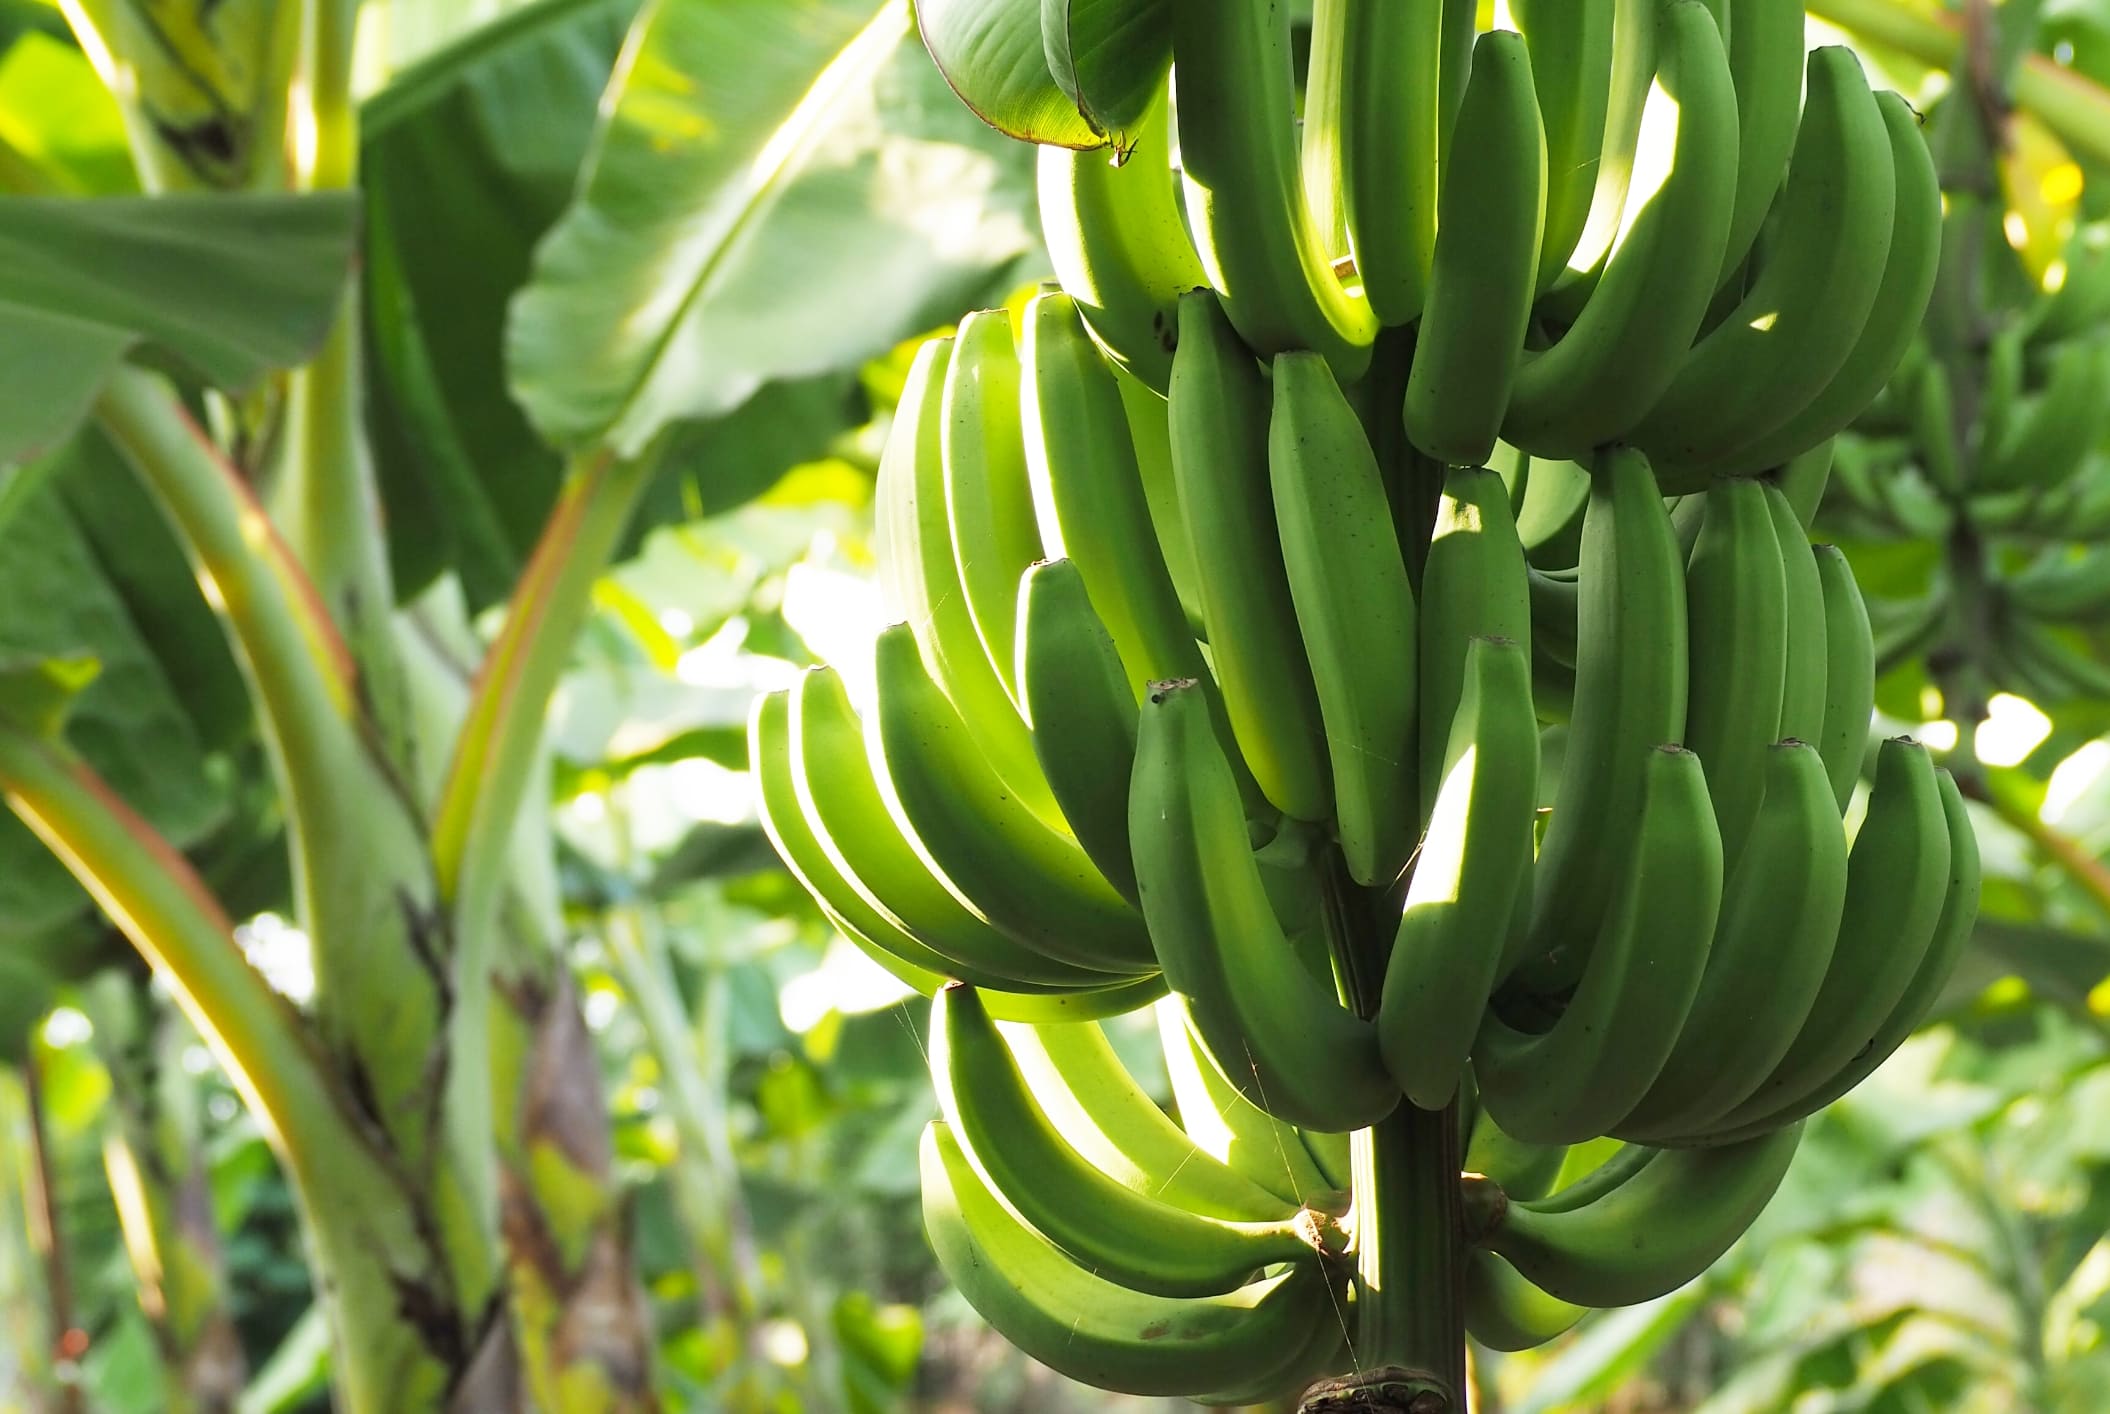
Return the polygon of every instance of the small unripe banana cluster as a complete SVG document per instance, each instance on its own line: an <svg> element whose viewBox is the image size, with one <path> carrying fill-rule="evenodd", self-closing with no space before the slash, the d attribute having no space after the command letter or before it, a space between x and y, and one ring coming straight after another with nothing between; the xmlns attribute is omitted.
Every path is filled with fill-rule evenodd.
<svg viewBox="0 0 2110 1414"><path fill-rule="evenodd" d="M1915 741L1885 742L1852 845L1843 820L1863 768L1874 683L1869 622L1845 559L1805 534L1833 435L1883 386L1925 310L1941 236L1935 179L1912 112L1833 48L1803 58L1799 5L1738 0L1724 26L1700 0L1511 0L1521 32L1472 33L1470 4L1318 0L1299 152L1288 21L1273 0L1174 0L1166 6L1178 128L1162 93L1130 131L1128 160L1043 149L1043 214L1061 280L1022 313L982 312L918 351L878 473L881 576L896 623L880 635L869 702L826 667L758 705L751 740L767 828L793 870L844 934L934 1003L930 1058L944 1116L924 1136L925 1220L943 1267L993 1326L1037 1359L1103 1388L1246 1402L1340 1371L1355 1343L1361 1147L1402 1104L1460 1114L1468 1328L1502 1349L1550 1340L1588 1309L1649 1300L1704 1271L1764 1208L1795 1152L1802 1119L1855 1085L1906 1037L1945 982L1978 908L1977 851L1957 788ZM1096 1020L1154 1003L1180 1119L1168 1119L1117 1058ZM1660 132L1652 190L1636 179L1642 131Z"/></svg>
<svg viewBox="0 0 2110 1414"><path fill-rule="evenodd" d="M1981 203L1958 201L1943 219L1953 229L1976 223L1991 254L1979 283L1988 332L1937 341L1931 328L1911 347L1890 386L1837 442L1824 514L1844 534L1877 541L1915 540L1950 552L1926 554L1926 576L1869 601L1879 674L1919 656L1970 665L1985 691L2011 690L2048 709L2110 696L2100 637L2110 606L2110 368L2110 224L2083 224L2070 236L2053 290L2037 290L1997 232L1998 216Z"/></svg>

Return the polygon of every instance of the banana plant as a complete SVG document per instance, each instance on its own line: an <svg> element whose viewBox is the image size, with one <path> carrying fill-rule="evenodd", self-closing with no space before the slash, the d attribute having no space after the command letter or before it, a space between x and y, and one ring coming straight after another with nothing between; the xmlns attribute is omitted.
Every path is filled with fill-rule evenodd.
<svg viewBox="0 0 2110 1414"><path fill-rule="evenodd" d="M52 936L63 941L88 899L162 978L271 1140L298 1196L344 1409L651 1407L653 1340L622 1222L598 1067L560 944L540 749L544 711L603 568L632 542L638 506L737 501L743 469L722 432L751 406L759 423L842 400L862 359L936 319L1023 245L1001 235L942 260L908 217L821 225L802 202L866 202L918 92L905 8L861 3L544 6L441 43L363 105L355 91L355 0L148 13L124 2L76 7L71 45L39 30L34 40L109 143L83 154L58 126L2 143L5 365L0 505L24 543L65 550L93 503L65 504L87 446L113 453L115 501L168 537L237 677L235 747L252 733L282 821L288 912L313 951L314 995L296 1008L232 944L232 908L255 903L198 848L224 816L186 819L120 771L145 744L108 728L139 677L99 684L94 641L13 640L0 672L0 797L83 895L52 885ZM465 210L445 259L471 276L474 340L432 306L432 216L495 152L506 210ZM927 182L980 172L990 230L1018 230L1003 166L979 151L965 116L920 130ZM506 82L554 62L568 101L536 116L558 170L534 169L476 121L506 117ZM793 251L831 273L758 337L744 281ZM424 521L439 507L481 604L503 597L505 622L489 643L469 632L462 598L430 583L452 553ZM516 221L522 240L483 265L462 245L471 221ZM63 560L9 561L46 602L61 599ZM782 437L756 460L778 471L803 443ZM847 299L868 280L885 299Z"/></svg>

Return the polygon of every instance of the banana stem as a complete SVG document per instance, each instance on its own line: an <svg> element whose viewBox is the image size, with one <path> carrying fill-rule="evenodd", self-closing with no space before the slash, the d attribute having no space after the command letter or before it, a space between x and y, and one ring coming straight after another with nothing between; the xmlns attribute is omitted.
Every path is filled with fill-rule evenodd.
<svg viewBox="0 0 2110 1414"><path fill-rule="evenodd" d="M1459 1119L1455 1102L1441 1110L1422 1110L1406 1102L1383 1121L1351 1136L1357 1327L1351 1350L1354 1372L1316 1384L1303 1396L1303 1413L1466 1414L1467 1373L1462 1288L1466 1242L1460 1183ZM1326 891L1326 921L1344 1001L1361 1015L1372 1016L1377 1009L1389 941L1375 897L1353 885L1336 855Z"/></svg>

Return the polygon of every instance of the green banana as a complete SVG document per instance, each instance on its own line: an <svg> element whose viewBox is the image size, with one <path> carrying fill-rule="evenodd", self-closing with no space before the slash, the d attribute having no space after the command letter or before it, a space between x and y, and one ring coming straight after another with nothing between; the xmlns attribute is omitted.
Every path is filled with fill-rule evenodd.
<svg viewBox="0 0 2110 1414"><path fill-rule="evenodd" d="M2110 225L2098 222L2077 225L2058 264L2059 279L2054 286L2047 278L2046 293L2039 297L2020 325L2028 339L2035 342L2057 342L2100 325L2110 314Z"/></svg>
<svg viewBox="0 0 2110 1414"><path fill-rule="evenodd" d="M1300 1205L1278 1197L1199 1147L1143 1090L1097 1023L1042 1025L1006 1024L1000 1030L1039 1110L1070 1145L1096 1168L1131 1189L1202 1216L1249 1222L1281 1221L1292 1217ZM994 999L984 994L994 1016Z"/></svg>
<svg viewBox="0 0 2110 1414"><path fill-rule="evenodd" d="M775 849L833 926L890 974L923 995L933 995L951 979L985 978L992 1014L1008 1019L1045 1022L1119 1014L1153 1001L1164 991L1161 975L1099 985L1088 980L1070 989L1023 981L1012 975L964 967L926 945L866 900L829 857L797 800L792 772L790 712L791 689L757 697L750 723L751 770L758 781L763 828Z"/></svg>
<svg viewBox="0 0 2110 1414"><path fill-rule="evenodd" d="M793 690L788 713L793 800L825 855L856 894L900 931L910 935L950 963L943 975L995 986L1101 987L1112 981L1104 970L1049 956L1004 934L963 900L943 872L933 870L888 805L871 764L865 733L838 672L823 667L804 674Z"/></svg>
<svg viewBox="0 0 2110 1414"><path fill-rule="evenodd" d="M899 617L906 620L929 673L949 701L976 724L977 746L990 767L1024 806L1050 824L1060 819L1007 684L985 650L954 555L943 454L946 426L944 403L953 339L928 340L916 354L880 463L875 492L875 517L882 522L886 551L881 560L883 583Z"/></svg>
<svg viewBox="0 0 2110 1414"><path fill-rule="evenodd" d="M1378 466L1355 415L1323 360L1310 353L1284 353L1274 359L1269 465L1276 524L1297 624L1309 658L1329 754L1337 831L1350 875L1365 886L1387 885L1399 875L1413 847L1417 812L1414 792L1416 645L1415 605Z"/></svg>
<svg viewBox="0 0 2110 1414"><path fill-rule="evenodd" d="M1541 304L1542 313L1569 321L1588 298L1622 230L1646 108L1658 73L1658 26L1663 0L1614 0L1612 66L1602 141L1588 213L1581 233L1567 259L1567 266Z"/></svg>
<svg viewBox="0 0 2110 1414"><path fill-rule="evenodd" d="M2054 485L2069 479L2101 439L2110 411L2110 342L2099 337L2074 339L2059 346L2053 354L2050 376L2042 392L2021 401L2003 435L1985 445L1974 472L1973 489L1994 491Z"/></svg>
<svg viewBox="0 0 2110 1414"><path fill-rule="evenodd" d="M1042 555L1019 423L1019 369L1009 313L993 310L971 313L960 323L945 374L940 437L944 498L956 573L974 626L988 658L1015 705L1024 708L1016 675L1018 576ZM897 539L892 553L903 551Z"/></svg>
<svg viewBox="0 0 2110 1414"><path fill-rule="evenodd" d="M1677 374L1714 294L1716 256L1728 234L1736 191L1736 114L1729 62L1711 16L1694 0L1669 5L1661 18L1664 71L1663 103L1676 105L1675 143L1667 176L1635 217L1575 320L1547 350L1524 355L1501 426L1504 438L1540 457L1577 458L1626 433L1654 407ZM1562 9L1589 10L1571 0L1553 0Z"/></svg>
<svg viewBox="0 0 2110 1414"><path fill-rule="evenodd" d="M1204 270L1244 341L1263 357L1287 348L1322 352L1344 380L1365 370L1377 325L1367 301L1344 290L1305 203L1299 165L1289 12L1275 0L1170 0L1178 84L1178 135L1186 209Z"/></svg>
<svg viewBox="0 0 2110 1414"><path fill-rule="evenodd" d="M1447 471L1421 578L1418 612L1418 764L1420 817L1426 821L1444 781L1445 764L1453 741L1453 719L1465 690L1469 648L1477 638L1500 638L1516 644L1521 662L1528 665L1533 648L1533 607L1528 568L1510 510L1508 490L1497 473L1486 469L1459 467Z"/></svg>
<svg viewBox="0 0 2110 1414"><path fill-rule="evenodd" d="M1314 1130L1300 1130L1299 1137L1321 1174L1333 1188L1345 1192L1352 1188L1352 1136L1347 1133L1336 1133Z"/></svg>
<svg viewBox="0 0 2110 1414"><path fill-rule="evenodd" d="M1168 399L1116 365L1113 370L1125 413L1152 528L1192 637L1206 640L1195 582L1195 555L1180 508L1172 457Z"/></svg>
<svg viewBox="0 0 2110 1414"><path fill-rule="evenodd" d="M1570 1146L1531 1144L1508 1135L1483 1108L1473 1116L1461 1168L1462 1172L1482 1174L1498 1183L1505 1193L1519 1199L1538 1199L1553 1191L1570 1151Z"/></svg>
<svg viewBox="0 0 2110 1414"><path fill-rule="evenodd" d="M1468 1255L1461 1296L1465 1329L1476 1342L1489 1349L1502 1352L1532 1349L1562 1335L1577 1324L1589 1309L1552 1297L1520 1274L1506 1259L1481 1249Z"/></svg>
<svg viewBox="0 0 2110 1414"><path fill-rule="evenodd" d="M1049 555L1065 557L1077 564L1094 607L1113 638L1137 696L1146 683L1164 677L1201 675L1204 663L1155 536L1130 429L1115 376L1084 332L1074 299L1051 290L1037 295L1026 310L1022 395L1025 448L1043 544Z"/></svg>
<svg viewBox="0 0 2110 1414"><path fill-rule="evenodd" d="M1532 623L1532 643L1534 655L1547 657L1572 673L1578 650L1580 584L1573 570L1549 572L1530 567L1527 581Z"/></svg>
<svg viewBox="0 0 2110 1414"><path fill-rule="evenodd" d="M2033 617L2054 622L2096 623L2110 610L2110 549L2070 546L2043 552L2036 560L2004 581L2003 588L2009 600L2017 609Z"/></svg>
<svg viewBox="0 0 2110 1414"><path fill-rule="evenodd" d="M1814 546L1823 598L1826 651L1826 701L1822 732L1816 743L1823 756L1839 810L1844 813L1863 766L1873 713L1876 672L1874 640L1866 606L1845 554L1835 545Z"/></svg>
<svg viewBox="0 0 2110 1414"><path fill-rule="evenodd" d="M1737 307L1694 346L1660 401L1632 432L1632 442L1681 474L1661 476L1666 494L1704 489L1704 476L1693 471L1778 426L1813 401L1845 364L1867 323L1882 281L1896 212L1896 167L1883 114L1851 50L1835 46L1815 50L1808 59L1808 94L1789 179L1780 198L1778 237L1769 242L1756 275Z"/></svg>
<svg viewBox="0 0 2110 1414"><path fill-rule="evenodd" d="M1340 123L1340 155L1347 235L1364 293L1375 316L1387 326L1409 323L1422 313L1436 237L1439 132L1441 125L1442 0L1328 0L1340 6L1347 66Z"/></svg>
<svg viewBox="0 0 2110 1414"><path fill-rule="evenodd" d="M1807 451L1789 459L1778 468L1774 479L1790 502L1805 533L1812 526L1830 480L1838 444L1835 437L1826 439Z"/></svg>
<svg viewBox="0 0 2110 1414"><path fill-rule="evenodd" d="M923 1218L934 1251L948 1278L976 1311L1011 1344L1062 1374L1099 1388L1140 1395L1171 1396L1230 1385L1263 1384L1287 1366L1287 1355L1303 1351L1316 1323L1335 1320L1335 1301L1323 1263L1313 1260L1215 1297L1175 1298L1138 1293L1086 1271L1012 1216L981 1179L945 1124L935 1120L925 1129L920 1153Z"/></svg>
<svg viewBox="0 0 2110 1414"><path fill-rule="evenodd" d="M1138 707L1113 642L1094 611L1079 571L1066 559L1037 564L1023 572L1018 589L1017 679L1041 767L1072 834L1100 874L1131 905L1138 898L1128 840L1127 783L1133 767Z"/></svg>
<svg viewBox="0 0 2110 1414"><path fill-rule="evenodd" d="M1881 745L1867 814L1850 852L1847 885L1835 950L1808 1016L1785 1055L1744 1101L1729 1112L1719 1127L1732 1130L1811 1090L1852 1062L1869 1044L1909 988L1938 931L1949 883L1952 844L1937 773L1926 747L1908 738L1891 738Z"/></svg>
<svg viewBox="0 0 2110 1414"><path fill-rule="evenodd" d="M1816 1001L1838 938L1848 879L1848 848L1822 760L1813 746L1786 740L1771 748L1765 770L1764 799L1744 850L1729 875L1722 910L1698 994L1667 1063L1644 1100L1615 1130L1621 1137L1651 1144L1707 1132L1759 1086L1789 1051Z"/></svg>
<svg viewBox="0 0 2110 1414"><path fill-rule="evenodd" d="M1933 291L1941 253L1941 198L1938 177L1915 111L1895 92L1876 95L1891 149L1895 174L1895 225L1880 282L1867 319L1848 356L1817 395L1766 433L1710 466L1718 472L1758 472L1778 466L1842 431L1876 396L1892 376L1919 329Z"/></svg>
<svg viewBox="0 0 2110 1414"><path fill-rule="evenodd" d="M1301 109L1299 156L1302 201L1310 216L1319 247L1335 270L1351 254L1347 231L1344 152L1350 54L1346 0L1312 0Z"/></svg>
<svg viewBox="0 0 2110 1414"><path fill-rule="evenodd" d="M1722 898L1722 854L1700 760L1684 749L1668 745L1649 752L1634 861L1574 992L1552 1027L1536 1035L1517 1030L1491 1009L1485 1016L1472 1051L1481 1104L1506 1132L1530 1143L1576 1143L1612 1131L1646 1094L1661 1072L1699 987Z"/></svg>
<svg viewBox="0 0 2110 1414"><path fill-rule="evenodd" d="M1182 516L1195 553L1196 583L1215 668L1235 740L1262 793L1276 808L1297 819L1320 821L1332 818L1332 782L1319 706L1289 589L1270 485L1268 460L1269 386L1265 373L1235 334L1211 291L1195 289L1180 298L1180 345L1174 357L1169 396L1172 458Z"/></svg>
<svg viewBox="0 0 2110 1414"><path fill-rule="evenodd" d="M1944 815L1951 843L1949 875L1937 931L1907 989L1867 1046L1841 1070L1826 1078L1821 1084L1737 1130L1714 1137L1714 1142L1736 1142L1801 1119L1845 1095L1870 1075L1910 1036L1939 998L1976 923L1980 900L1981 864L1977 842L1961 792L1947 772L1941 772L1940 785Z"/></svg>
<svg viewBox="0 0 2110 1414"><path fill-rule="evenodd" d="M1149 933L1075 841L1021 808L984 761L969 728L926 673L905 624L881 632L875 651L876 709L865 718L867 752L880 793L921 857L998 929L1022 945L1078 966L1127 973L1145 972L1153 965Z"/></svg>
<svg viewBox="0 0 2110 1414"><path fill-rule="evenodd" d="M1102 1172L1070 1146L1034 1102L1033 1094L973 988L954 984L933 998L928 1059L942 1115L978 1175L1007 1209L1081 1266L1128 1288L1165 1296L1207 1296L1233 1290L1263 1267L1346 1245L1338 1229L1314 1213L1266 1221L1233 1221L1195 1214L1139 1191Z"/></svg>
<svg viewBox="0 0 2110 1414"><path fill-rule="evenodd" d="M1039 146L1037 179L1042 233L1057 279L1077 303L1084 322L1110 359L1162 394L1176 337L1175 302L1179 294L1206 279L1185 230L1170 154L1170 119L1163 90L1141 122L1129 131L1133 146L1123 159L1102 150L1076 151L1053 145Z"/></svg>
<svg viewBox="0 0 2110 1414"><path fill-rule="evenodd" d="M1572 1147L1551 1191L1541 1199L1504 1189L1510 1198L1528 1201L1536 1214L1547 1215L1576 1211L1597 1202L1644 1171L1662 1153L1662 1149L1603 1137L1590 1143ZM1610 1150L1593 1159L1593 1151L1603 1151L1607 1145Z"/></svg>
<svg viewBox="0 0 2110 1414"><path fill-rule="evenodd" d="M1709 1268L1763 1211L1790 1165L1802 1134L1798 1125L1734 1145L1666 1153L1654 1158L1637 1174L1588 1205L1561 1212L1540 1212L1532 1203L1510 1203L1481 1242L1551 1297L1598 1309L1637 1304L1674 1291Z"/></svg>
<svg viewBox="0 0 2110 1414"><path fill-rule="evenodd" d="M1723 38L1728 52L1739 118L1739 142L1735 212L1721 261L1719 281L1725 283L1741 268L1782 185L1800 122L1805 41L1803 7L1792 0L1730 0Z"/></svg>
<svg viewBox="0 0 2110 1414"><path fill-rule="evenodd" d="M1762 482L1739 477L1718 482L1705 496L1705 518L1687 570L1687 596L1691 663L1685 742L1703 761L1726 858L1736 859L1763 795L1767 749L1779 736L1788 651L1787 596L1783 556Z"/></svg>
<svg viewBox="0 0 2110 1414"><path fill-rule="evenodd" d="M1628 831L1604 828L1606 821L1635 821L1641 814L1645 753L1658 744L1679 740L1685 733L1688 647L1683 561L1647 458L1629 448L1608 451L1595 470L1582 537L1574 701L1553 813L1543 835L1537 863L1530 949L1521 979L1530 991L1556 996L1580 977L1592 937L1629 868Z"/></svg>
<svg viewBox="0 0 2110 1414"><path fill-rule="evenodd" d="M1504 639L1476 638L1470 645L1446 757L1435 764L1443 780L1416 863L1388 963L1377 1025L1386 1064L1411 1102L1425 1109L1441 1108L1450 1101L1463 1072L1479 1019L1497 980L1520 898L1528 897L1537 792L1538 736L1528 659L1522 646Z"/></svg>
<svg viewBox="0 0 2110 1414"><path fill-rule="evenodd" d="M1827 701L1827 650L1822 579L1810 541L1785 491L1772 480L1762 484L1782 557L1786 616L1786 653L1777 735L1819 746L1822 737Z"/></svg>
<svg viewBox="0 0 2110 1414"><path fill-rule="evenodd" d="M1511 0L1510 15L1526 42L1546 141L1547 186L1538 288L1545 290L1562 274L1589 217L1603 145L1614 65L1614 0Z"/></svg>
<svg viewBox="0 0 2110 1414"><path fill-rule="evenodd" d="M1345 1199L1337 1184L1320 1170L1297 1129L1256 1107L1225 1079L1205 1050L1193 1026L1185 999L1170 993L1156 1004L1154 1015L1181 1128L1202 1151L1292 1206L1336 1210Z"/></svg>
<svg viewBox="0 0 2110 1414"><path fill-rule="evenodd" d="M1396 1107L1400 1095L1383 1068L1374 1027L1338 1004L1300 958L1276 921L1252 851L1236 786L1199 694L1191 683L1164 683L1154 688L1143 710L1131 799L1131 838L1145 919L1170 988L1187 1000L1196 1030L1227 1081L1265 1111L1304 1128L1344 1132L1372 1124Z"/></svg>
<svg viewBox="0 0 2110 1414"><path fill-rule="evenodd" d="M1556 461L1534 458L1516 516L1519 537L1533 566L1544 569L1573 568L1589 497L1592 478L1586 466L1570 461Z"/></svg>
<svg viewBox="0 0 2110 1414"><path fill-rule="evenodd" d="M1479 36L1458 121L1458 141L1473 160L1447 162L1441 174L1438 227L1430 279L1405 395L1405 423L1410 442L1425 455L1445 463L1479 465L1491 455L1510 396L1535 292L1546 200L1546 145L1532 84L1532 66L1520 36L1498 30Z"/></svg>

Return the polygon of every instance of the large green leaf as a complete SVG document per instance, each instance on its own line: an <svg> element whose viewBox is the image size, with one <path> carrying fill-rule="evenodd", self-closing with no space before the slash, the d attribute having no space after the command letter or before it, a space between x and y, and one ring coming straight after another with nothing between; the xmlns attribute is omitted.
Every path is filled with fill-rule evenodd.
<svg viewBox="0 0 2110 1414"><path fill-rule="evenodd" d="M456 570L472 605L482 606L508 593L544 519L560 478L560 461L530 429L505 387L501 342L507 302L528 277L534 246L565 207L591 137L600 99L639 0L540 0L470 34L398 76L362 108L362 181L367 195L365 313L372 382L368 416L390 520L390 544L398 587L410 596L448 566Z"/></svg>
<svg viewBox="0 0 2110 1414"><path fill-rule="evenodd" d="M0 391L0 466L49 448L70 429L115 361L135 343L144 342L172 354L216 387L246 388L268 369L300 363L325 333L348 267L353 233L354 202L343 194L94 199L0 198Z"/></svg>
<svg viewBox="0 0 2110 1414"><path fill-rule="evenodd" d="M671 424L727 414L766 384L846 368L957 312L1032 248L1030 150L998 139L958 105L913 39L901 0L878 9L868 0L655 0L641 18L576 201L538 251L534 278L515 303L506 343L511 384L538 430L559 446L605 445L633 455Z"/></svg>
<svg viewBox="0 0 2110 1414"><path fill-rule="evenodd" d="M925 48L960 100L992 127L1012 137L1036 143L1083 149L1103 146L1105 139L1078 109L1075 60L1065 35L1044 38L1043 8L1059 22L1065 19L1066 0L917 0L916 21Z"/></svg>

